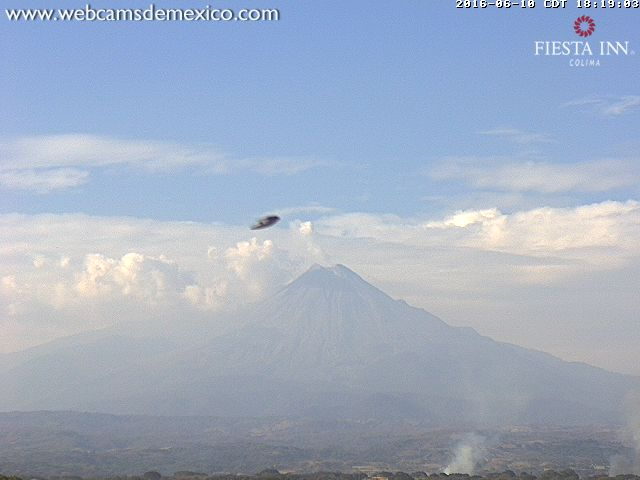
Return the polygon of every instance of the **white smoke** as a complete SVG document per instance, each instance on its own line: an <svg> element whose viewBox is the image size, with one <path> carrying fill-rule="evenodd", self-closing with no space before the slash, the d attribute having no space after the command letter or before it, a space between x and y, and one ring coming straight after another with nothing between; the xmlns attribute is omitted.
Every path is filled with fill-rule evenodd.
<svg viewBox="0 0 640 480"><path fill-rule="evenodd" d="M303 256L304 260L309 260L313 263L320 264L328 264L332 263L326 253L317 241L318 236L314 225L310 220L303 222L295 222L291 224L292 239L294 239L293 248Z"/></svg>
<svg viewBox="0 0 640 480"><path fill-rule="evenodd" d="M487 452L486 441L486 437L474 433L466 435L456 446L453 459L443 471L447 474L457 473L473 475L477 469L484 460Z"/></svg>
<svg viewBox="0 0 640 480"><path fill-rule="evenodd" d="M634 469L633 462L629 457L622 455L615 455L610 459L609 476L614 477L618 475L621 475L634 473Z"/></svg>
<svg viewBox="0 0 640 480"><path fill-rule="evenodd" d="M617 455L611 458L610 463L609 476L613 476L625 474L631 474L640 475L640 392L635 392L626 399L626 403L628 414L628 426L624 440L627 445L629 443L634 452L629 456Z"/></svg>

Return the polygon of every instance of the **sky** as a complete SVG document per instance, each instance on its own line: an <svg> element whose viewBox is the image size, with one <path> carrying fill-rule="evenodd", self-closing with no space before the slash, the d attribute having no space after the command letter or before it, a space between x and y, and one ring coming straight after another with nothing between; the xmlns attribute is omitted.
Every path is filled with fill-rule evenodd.
<svg viewBox="0 0 640 480"><path fill-rule="evenodd" d="M166 316L215 315L264 298L314 264L344 264L389 294L434 313L452 325L471 326L484 335L619 372L640 375L636 352L640 339L640 121L639 8L578 8L575 1L555 10L537 0L535 8L456 8L456 1L222 0L212 8L278 8L279 21L245 22L9 22L6 11L0 12L0 44L4 45L0 85L0 352L16 351L63 336L120 323ZM1 8L85 8L85 3L5 0ZM271 229L253 233L247 227L263 214L279 214L284 220ZM149 2L114 0L90 2L92 8L148 8ZM589 42L593 55L584 54L584 44L566 44L570 55L544 55L553 42ZM575 34L574 21L589 14L597 26L589 38ZM173 0L156 4L166 8L204 8L206 2ZM601 44L625 46L617 55L600 55Z"/></svg>

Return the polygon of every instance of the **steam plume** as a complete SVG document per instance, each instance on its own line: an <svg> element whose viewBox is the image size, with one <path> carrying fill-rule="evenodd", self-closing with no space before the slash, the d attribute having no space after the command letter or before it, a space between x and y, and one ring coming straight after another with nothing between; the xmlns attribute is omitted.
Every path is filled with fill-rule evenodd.
<svg viewBox="0 0 640 480"><path fill-rule="evenodd" d="M611 458L610 463L609 476L613 476L625 474L631 474L640 475L640 392L636 392L627 399L627 405L629 413L629 421L626 441L630 443L634 453L631 456L617 455Z"/></svg>
<svg viewBox="0 0 640 480"><path fill-rule="evenodd" d="M445 474L458 473L474 474L476 469L483 460L486 453L486 438L477 434L467 434L456 447L454 457L444 471Z"/></svg>

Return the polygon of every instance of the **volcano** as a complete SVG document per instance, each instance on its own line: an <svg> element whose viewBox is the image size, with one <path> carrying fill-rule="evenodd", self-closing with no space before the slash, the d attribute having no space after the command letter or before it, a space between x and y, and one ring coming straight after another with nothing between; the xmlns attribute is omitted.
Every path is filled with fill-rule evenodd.
<svg viewBox="0 0 640 480"><path fill-rule="evenodd" d="M484 424L543 423L584 424L618 422L625 396L640 384L637 378L614 373L579 363L570 363L545 353L495 341L469 328L452 327L434 315L388 296L343 265L328 267L315 266L282 289L279 293L225 319L225 333L203 330L202 335L149 334L131 333L122 327L67 338L6 357L0 377L4 392L0 401L1 410L76 410L123 414L308 417L357 419L390 418L431 422L435 424L468 423Z"/></svg>

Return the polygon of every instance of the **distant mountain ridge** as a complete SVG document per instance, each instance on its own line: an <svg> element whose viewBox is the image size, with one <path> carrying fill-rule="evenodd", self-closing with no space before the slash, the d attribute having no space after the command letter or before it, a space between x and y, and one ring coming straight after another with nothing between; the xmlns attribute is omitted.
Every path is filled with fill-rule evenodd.
<svg viewBox="0 0 640 480"><path fill-rule="evenodd" d="M435 423L474 422L481 424L530 423L594 423L618 421L625 395L640 384L638 378L613 373L582 364L564 362L548 354L494 341L468 328L455 328L425 311L391 298L344 266L324 267L316 265L275 295L225 321L238 326L216 334L201 323L192 323L189 328L202 328L202 335L172 333L165 337L156 332L134 334L122 328L72 337L6 357L0 376L4 392L0 397L0 410L77 410L124 414L252 416L300 416L359 419L376 418L416 419Z"/></svg>

